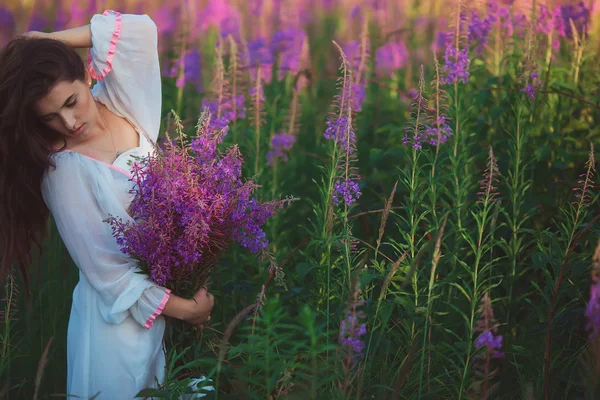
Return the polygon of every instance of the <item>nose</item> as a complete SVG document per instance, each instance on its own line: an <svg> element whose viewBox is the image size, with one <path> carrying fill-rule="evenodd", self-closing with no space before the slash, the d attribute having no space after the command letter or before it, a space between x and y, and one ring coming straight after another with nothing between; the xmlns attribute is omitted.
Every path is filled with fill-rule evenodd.
<svg viewBox="0 0 600 400"><path fill-rule="evenodd" d="M75 116L73 111L71 110L65 110L60 114L63 122L65 126L68 130L73 130L77 128L77 124Z"/></svg>

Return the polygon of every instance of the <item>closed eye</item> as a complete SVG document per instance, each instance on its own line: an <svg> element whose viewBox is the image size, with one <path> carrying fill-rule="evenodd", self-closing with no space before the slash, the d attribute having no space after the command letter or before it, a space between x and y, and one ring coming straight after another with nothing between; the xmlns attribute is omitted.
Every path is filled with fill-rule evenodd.
<svg viewBox="0 0 600 400"><path fill-rule="evenodd" d="M71 100L69 101L71 102L65 102L63 106L66 107L70 108L74 107L77 103L77 98L72 95L67 101ZM55 115L58 115L55 113L51 113L53 114L48 114L42 117L41 118L42 121L49 122L53 119Z"/></svg>

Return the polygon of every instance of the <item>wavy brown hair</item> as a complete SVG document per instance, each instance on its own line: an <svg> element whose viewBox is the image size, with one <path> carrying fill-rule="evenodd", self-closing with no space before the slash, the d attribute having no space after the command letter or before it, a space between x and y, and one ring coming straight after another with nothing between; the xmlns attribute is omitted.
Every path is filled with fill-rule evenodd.
<svg viewBox="0 0 600 400"><path fill-rule="evenodd" d="M35 102L49 93L53 86L62 81L73 82L77 80L85 81L85 65L80 55L68 45L60 41L46 38L17 37L0 50L0 252L0 279L4 279L17 266L23 276L28 299L30 294L28 268L31 263L31 254L36 244L41 254L49 216L49 211L42 197L41 184L44 172L51 166L55 167L49 157L54 151L52 145L62 136L42 122L34 111Z"/></svg>

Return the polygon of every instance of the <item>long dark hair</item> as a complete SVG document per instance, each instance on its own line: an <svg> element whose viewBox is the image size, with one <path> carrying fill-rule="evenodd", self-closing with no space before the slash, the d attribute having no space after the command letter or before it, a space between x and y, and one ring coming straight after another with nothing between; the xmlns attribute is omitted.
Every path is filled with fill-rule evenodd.
<svg viewBox="0 0 600 400"><path fill-rule="evenodd" d="M80 55L72 48L61 41L45 38L16 37L0 50L0 252L0 280L12 272L16 262L24 280L28 300L30 291L27 269L31 262L31 253L36 244L41 254L49 216L49 211L41 194L41 183L45 170L51 166L55 167L49 156L55 152L52 145L60 139L60 134L47 126L37 117L33 107L36 101L47 94L56 83L63 81L72 82L86 79L85 66Z"/></svg>

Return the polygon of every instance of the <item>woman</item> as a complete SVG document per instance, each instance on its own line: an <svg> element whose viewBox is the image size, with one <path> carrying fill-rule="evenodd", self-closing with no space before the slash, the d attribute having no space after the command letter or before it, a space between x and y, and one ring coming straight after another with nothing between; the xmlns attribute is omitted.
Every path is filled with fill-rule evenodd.
<svg viewBox="0 0 600 400"><path fill-rule="evenodd" d="M132 198L131 161L134 156L143 156L153 151L159 133L161 105L161 81L157 47L157 25L146 15L132 15L109 11L93 16L88 26L52 33L30 32L10 42L0 54L0 229L2 272L4 277L15 260L24 273L33 243L41 244L48 215L52 213L61 236L79 271L79 281L74 291L67 337L68 353L67 394L88 398L99 393L98 400L132 399L139 390L163 381L165 376L165 355L162 341L165 328L164 314L200 326L209 320L214 298L203 288L191 299L183 299L149 280L146 275L136 273L134 260L122 253L105 218L111 215L131 220L126 211ZM74 48L90 47L87 70ZM92 88L92 77L98 81Z"/></svg>

